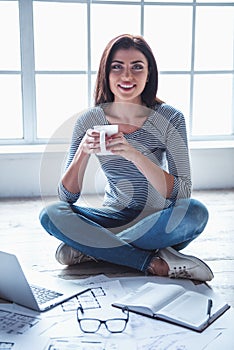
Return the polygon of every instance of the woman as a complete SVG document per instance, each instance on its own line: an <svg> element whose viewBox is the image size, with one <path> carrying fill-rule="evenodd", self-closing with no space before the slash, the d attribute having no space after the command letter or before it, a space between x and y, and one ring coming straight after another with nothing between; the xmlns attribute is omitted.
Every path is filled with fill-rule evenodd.
<svg viewBox="0 0 234 350"><path fill-rule="evenodd" d="M131 267L148 274L178 278L186 278L207 281L213 279L213 273L205 263L196 257L185 255L179 252L200 234L205 228L208 218L208 212L202 203L190 198L191 192L190 169L185 122L182 113L156 98L158 82L157 65L151 49L141 36L121 35L109 42L103 53L97 77L95 93L95 106L81 115L77 120L74 130L66 170L59 185L60 202L50 205L41 212L40 219L45 230L63 242L59 246L56 252L56 259L62 264L71 265L90 260L100 260ZM107 179L104 201L102 208L87 208L74 204L79 198L87 165L91 154L96 154ZM108 125L117 124L119 128L118 133L106 138L106 146L112 155L100 155L99 132L94 130L94 125Z"/></svg>

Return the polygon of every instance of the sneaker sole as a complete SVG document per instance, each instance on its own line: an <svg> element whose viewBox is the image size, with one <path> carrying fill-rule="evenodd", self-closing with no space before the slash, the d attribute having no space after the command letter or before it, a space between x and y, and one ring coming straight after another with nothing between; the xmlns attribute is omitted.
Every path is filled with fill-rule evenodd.
<svg viewBox="0 0 234 350"><path fill-rule="evenodd" d="M167 250L171 252L173 254L181 258L186 257L190 259L195 263L198 263L200 267L205 267L207 272L210 277L207 281L211 281L214 277L212 270L210 268L205 262L198 258L190 255L183 254L170 247L167 247Z"/></svg>
<svg viewBox="0 0 234 350"><path fill-rule="evenodd" d="M60 261L58 257L59 257L59 254L61 250L66 244L65 243L61 243L57 248L55 254L55 259L62 265L67 265L65 264L63 263L65 262Z"/></svg>

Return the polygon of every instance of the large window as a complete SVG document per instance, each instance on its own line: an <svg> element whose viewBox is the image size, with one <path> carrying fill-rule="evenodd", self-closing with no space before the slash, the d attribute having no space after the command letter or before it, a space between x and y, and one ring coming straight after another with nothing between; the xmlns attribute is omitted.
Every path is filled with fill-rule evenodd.
<svg viewBox="0 0 234 350"><path fill-rule="evenodd" d="M1 121L0 142L6 144L18 143L31 144L46 142L61 124L73 115L91 106L93 102L92 97L96 74L101 54L108 41L118 34L129 33L143 35L152 47L157 61L160 74L158 97L182 111L186 117L190 140L203 139L229 139L233 138L234 120L234 11L233 2L204 0L167 1L163 0L159 2L138 0L118 1L91 0L51 1L16 0L6 1L0 0L0 115Z"/></svg>

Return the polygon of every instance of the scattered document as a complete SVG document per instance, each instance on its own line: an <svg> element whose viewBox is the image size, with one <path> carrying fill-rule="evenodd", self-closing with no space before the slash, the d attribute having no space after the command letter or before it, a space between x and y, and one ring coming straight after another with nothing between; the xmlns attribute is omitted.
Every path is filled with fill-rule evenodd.
<svg viewBox="0 0 234 350"><path fill-rule="evenodd" d="M37 335L41 335L45 331L50 328L53 324L52 320L43 319L39 313L25 308L17 305L13 303L7 303L5 304L0 304L0 333L1 337L4 334L18 336L29 335L33 334Z"/></svg>
<svg viewBox="0 0 234 350"><path fill-rule="evenodd" d="M2 335L2 333L18 335L19 334L23 334L33 327L37 324L39 323L39 319L37 317L25 315L21 313L4 310L0 309L0 331Z"/></svg>
<svg viewBox="0 0 234 350"><path fill-rule="evenodd" d="M126 336L122 335L113 336L109 337L105 337L98 335L81 335L83 336L65 337L59 337L51 339L47 346L45 350L121 350L125 349L134 350L138 350L136 342L132 339Z"/></svg>

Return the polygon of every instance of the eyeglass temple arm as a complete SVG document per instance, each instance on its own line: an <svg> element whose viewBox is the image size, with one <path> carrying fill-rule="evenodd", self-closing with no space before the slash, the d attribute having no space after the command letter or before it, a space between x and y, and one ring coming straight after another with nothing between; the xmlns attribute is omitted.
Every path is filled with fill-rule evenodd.
<svg viewBox="0 0 234 350"><path fill-rule="evenodd" d="M82 314L84 314L84 310L81 304L78 308L78 310L80 310Z"/></svg>
<svg viewBox="0 0 234 350"><path fill-rule="evenodd" d="M126 306L125 305L122 309L122 312L126 314L127 316L127 321L129 318L129 308Z"/></svg>

